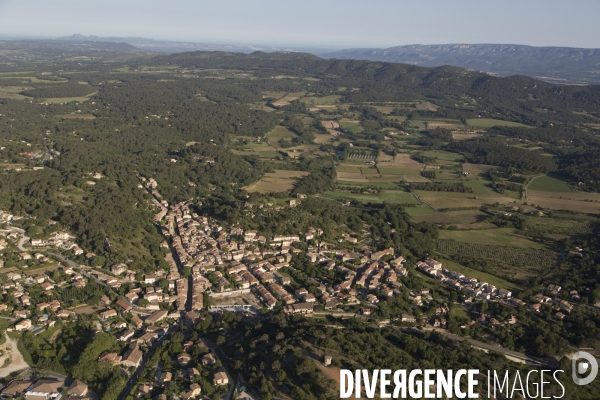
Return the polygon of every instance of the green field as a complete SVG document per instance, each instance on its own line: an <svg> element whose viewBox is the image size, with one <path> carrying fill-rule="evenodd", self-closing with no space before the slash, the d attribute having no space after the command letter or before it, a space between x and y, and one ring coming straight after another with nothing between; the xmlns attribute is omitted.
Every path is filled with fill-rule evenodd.
<svg viewBox="0 0 600 400"><path fill-rule="evenodd" d="M414 207L406 207L405 210L409 215L414 216L426 215L435 213L436 212L429 207L424 205L420 206Z"/></svg>
<svg viewBox="0 0 600 400"><path fill-rule="evenodd" d="M496 195L497 193L493 191L490 186L492 184L488 181L479 178L477 179L473 179L466 181L462 181L464 186L472 188L473 192L472 193L473 195L482 196L487 196Z"/></svg>
<svg viewBox="0 0 600 400"><path fill-rule="evenodd" d="M530 127L530 126L515 122L494 119L482 118L478 118L474 119L467 119L467 126L477 128L490 128L494 126L515 127Z"/></svg>
<svg viewBox="0 0 600 400"><path fill-rule="evenodd" d="M533 178L531 182L528 187L529 189L534 190L552 192L558 192L565 193L572 192L568 184L564 181L554 177L548 175L544 175Z"/></svg>
<svg viewBox="0 0 600 400"><path fill-rule="evenodd" d="M340 122L340 127L343 129L352 133L359 133L363 131L363 130L362 126L358 125L358 124L346 122Z"/></svg>

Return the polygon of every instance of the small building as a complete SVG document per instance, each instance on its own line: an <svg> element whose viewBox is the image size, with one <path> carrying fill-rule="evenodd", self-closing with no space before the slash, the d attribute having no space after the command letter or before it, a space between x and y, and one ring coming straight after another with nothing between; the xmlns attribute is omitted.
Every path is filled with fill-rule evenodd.
<svg viewBox="0 0 600 400"><path fill-rule="evenodd" d="M214 374L213 383L215 386L225 385L229 384L229 380L227 374L224 372L221 371Z"/></svg>
<svg viewBox="0 0 600 400"><path fill-rule="evenodd" d="M210 353L208 353L201 358L201 364L204 366L211 366L215 364L216 362L216 360L214 356Z"/></svg>
<svg viewBox="0 0 600 400"><path fill-rule="evenodd" d="M32 324L30 319L24 319L15 324L15 330L18 331L22 331L27 330L31 328Z"/></svg>

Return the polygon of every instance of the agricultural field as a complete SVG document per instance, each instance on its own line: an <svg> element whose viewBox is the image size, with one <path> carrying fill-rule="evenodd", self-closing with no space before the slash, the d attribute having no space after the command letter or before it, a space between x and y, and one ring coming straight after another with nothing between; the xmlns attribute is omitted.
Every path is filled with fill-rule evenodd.
<svg viewBox="0 0 600 400"><path fill-rule="evenodd" d="M323 144L331 142L333 140L333 136L329 134L314 134L314 135L315 136L314 143L319 144Z"/></svg>
<svg viewBox="0 0 600 400"><path fill-rule="evenodd" d="M476 196L495 196L499 194L493 190L491 186L491 181L485 179L479 178L472 179L462 180L460 181L463 182L464 186L469 187L473 190L472 194Z"/></svg>
<svg viewBox="0 0 600 400"><path fill-rule="evenodd" d="M465 140L472 139L477 137L481 137L484 136L480 133L476 132L452 131L452 138L455 140Z"/></svg>
<svg viewBox="0 0 600 400"><path fill-rule="evenodd" d="M415 219L420 216L429 215L433 214L436 212L429 207L425 205L422 205L414 207L409 207L405 208L406 213Z"/></svg>
<svg viewBox="0 0 600 400"><path fill-rule="evenodd" d="M401 175L399 174L400 170L392 169L386 169L385 172L377 168L365 165L365 159L356 160L356 161L352 160L348 160L336 167L337 174L337 178L340 183L348 182L349 183L371 183L375 186L379 186L382 184L395 183L399 183L402 179Z"/></svg>
<svg viewBox="0 0 600 400"><path fill-rule="evenodd" d="M360 121L354 120L349 120L341 119L339 125L340 127L352 133L358 133L363 131L362 125L361 127L360 125Z"/></svg>
<svg viewBox="0 0 600 400"><path fill-rule="evenodd" d="M60 115L60 118L69 119L84 119L91 120L96 118L94 115L90 114L83 114L74 113L70 114Z"/></svg>
<svg viewBox="0 0 600 400"><path fill-rule="evenodd" d="M337 121L327 120L323 120L325 121L321 121L321 123L325 128L329 130L330 129L334 130L339 128L340 126L340 125Z"/></svg>
<svg viewBox="0 0 600 400"><path fill-rule="evenodd" d="M435 151L427 151L420 153L424 156L428 158L437 160L453 162L460 162L464 161L464 157L460 154L444 151L439 150Z"/></svg>
<svg viewBox="0 0 600 400"><path fill-rule="evenodd" d="M445 129L459 129L463 127L462 123L458 120L434 120L428 119L426 120L411 120L411 124L414 122L420 124L425 128L426 125L428 129L444 128Z"/></svg>
<svg viewBox="0 0 600 400"><path fill-rule="evenodd" d="M525 217L525 231L533 234L539 232L549 235L558 235L566 237L591 234L600 227L597 219L583 215L579 216L569 215L562 218L557 218L557 213L554 213L552 218L544 217Z"/></svg>
<svg viewBox="0 0 600 400"><path fill-rule="evenodd" d="M301 97L305 95L305 92L297 92L295 93L289 93L284 96L273 103L274 106L279 107L285 106L290 104L292 101L300 99Z"/></svg>
<svg viewBox="0 0 600 400"><path fill-rule="evenodd" d="M384 154L380 155L377 161L377 166L381 174L398 175L420 175L420 172L423 167L423 164L411 158L410 154L402 153L395 156L396 157L389 156Z"/></svg>
<svg viewBox="0 0 600 400"><path fill-rule="evenodd" d="M439 239L444 239L473 244L492 245L516 247L524 248L541 249L545 246L541 243L532 241L522 236L515 235L513 228L496 228L494 229L464 230L440 230L439 235Z"/></svg>
<svg viewBox="0 0 600 400"><path fill-rule="evenodd" d="M286 128L282 126L276 126L273 130L269 132L265 135L269 143L269 145L276 148L279 147L279 139L290 139L296 137L296 134Z"/></svg>
<svg viewBox="0 0 600 400"><path fill-rule="evenodd" d="M22 86L0 86L0 98L19 100L32 99L32 98L19 94L21 91L33 89L34 88Z"/></svg>
<svg viewBox="0 0 600 400"><path fill-rule="evenodd" d="M318 97L312 96L306 97L300 100L301 102L306 103L306 105L311 107L316 106L334 106L339 103L339 101L342 96L338 95L328 95L330 96Z"/></svg>
<svg viewBox="0 0 600 400"><path fill-rule="evenodd" d="M360 169L366 164L362 163L353 163L346 162L339 164L336 168L337 171L340 172L361 173Z"/></svg>
<svg viewBox="0 0 600 400"><path fill-rule="evenodd" d="M491 168L497 169L501 168L496 166L484 164L479 164L463 163L463 170L471 174L483 174L488 172Z"/></svg>
<svg viewBox="0 0 600 400"><path fill-rule="evenodd" d="M429 179L424 177L420 175L401 175L402 179L407 183L418 182L424 183L425 182L431 182Z"/></svg>
<svg viewBox="0 0 600 400"><path fill-rule="evenodd" d="M466 119L468 127L487 129L495 126L514 127L530 127L520 123L509 121L495 119L483 118L478 118L474 119Z"/></svg>
<svg viewBox="0 0 600 400"><path fill-rule="evenodd" d="M435 112L440 107L428 101L421 101L416 104L416 108L417 110L428 111L433 111Z"/></svg>
<svg viewBox="0 0 600 400"><path fill-rule="evenodd" d="M277 170L273 173L267 173L258 181L252 185L245 188L246 191L251 192L267 193L274 192L284 192L292 189L297 181L303 177L308 175L308 172L300 171Z"/></svg>
<svg viewBox="0 0 600 400"><path fill-rule="evenodd" d="M262 93L262 97L266 99L272 98L276 99L280 99L286 96L287 94L287 92L286 92L267 91Z"/></svg>
<svg viewBox="0 0 600 400"><path fill-rule="evenodd" d="M500 264L496 271L490 271L488 272L502 276L509 276L514 279L521 279L531 277L543 270L555 266L558 260L558 255L553 251L546 249L521 248L484 244L479 244L467 243L444 239L439 239L436 244L436 250L440 253L451 256L458 256L495 261Z"/></svg>
<svg viewBox="0 0 600 400"><path fill-rule="evenodd" d="M60 104L74 102L85 102L98 93L97 91L84 96L74 97L49 98L42 99L42 100L37 103L39 104Z"/></svg>
<svg viewBox="0 0 600 400"><path fill-rule="evenodd" d="M436 209L440 209L472 207L479 207L485 204L493 204L496 202L503 204L512 203L514 199L498 194L487 196L478 196L471 193L440 192L424 191L415 191L421 199Z"/></svg>
<svg viewBox="0 0 600 400"><path fill-rule="evenodd" d="M372 195L360 194L338 191L333 191L327 192L324 196L341 200L344 199L349 200L353 199L365 202L379 203L384 202L396 204L421 204L411 193L399 190L384 190L378 195Z"/></svg>
<svg viewBox="0 0 600 400"><path fill-rule="evenodd" d="M466 210L452 211L433 214L414 218L418 222L428 222L436 224L443 224L457 227L459 229L488 229L493 227L493 225L485 221L489 218L489 214L483 212L478 209L471 209Z"/></svg>
<svg viewBox="0 0 600 400"><path fill-rule="evenodd" d="M528 186L528 189L533 190L539 191L554 192L558 192L567 193L572 191L566 182L555 177L547 175L541 175L543 176L534 177Z"/></svg>
<svg viewBox="0 0 600 400"><path fill-rule="evenodd" d="M585 213L591 213L596 214L600 213L600 200L578 199L576 195L580 195L580 193L571 193L565 194L541 191L537 191L527 190L527 200L528 204L534 204L538 206L555 210L568 210ZM595 193L581 193L581 195L589 195L595 197L599 195Z"/></svg>
<svg viewBox="0 0 600 400"><path fill-rule="evenodd" d="M338 170L337 175L337 180L341 182L359 182L368 183L369 181L362 173L358 172L339 172Z"/></svg>

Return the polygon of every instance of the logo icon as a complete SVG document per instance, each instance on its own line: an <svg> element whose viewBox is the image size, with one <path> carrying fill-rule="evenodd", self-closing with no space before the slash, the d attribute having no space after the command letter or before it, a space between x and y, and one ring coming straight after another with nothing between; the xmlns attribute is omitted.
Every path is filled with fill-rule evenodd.
<svg viewBox="0 0 600 400"><path fill-rule="evenodd" d="M594 356L588 353L583 351L579 351L574 354L572 358L572 378L575 384L580 385L586 385L592 382L596 377L598 373L598 363ZM590 374L586 377L580 377L588 373Z"/></svg>

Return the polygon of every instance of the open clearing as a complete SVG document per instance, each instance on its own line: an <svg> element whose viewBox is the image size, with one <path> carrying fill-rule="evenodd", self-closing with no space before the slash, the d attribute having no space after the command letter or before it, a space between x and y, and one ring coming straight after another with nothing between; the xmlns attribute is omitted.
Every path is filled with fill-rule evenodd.
<svg viewBox="0 0 600 400"><path fill-rule="evenodd" d="M96 306L87 305L83 305L72 310L77 314L93 314L98 312L99 308Z"/></svg>
<svg viewBox="0 0 600 400"><path fill-rule="evenodd" d="M11 373L17 371L29 368L29 366L24 360L22 355L18 349L17 340L14 339L7 334L3 333L6 337L6 340L4 344L0 346L0 350L4 353L0 360L0 365L3 365L6 359L10 359L10 363L6 367L0 368L0 377L5 377Z"/></svg>
<svg viewBox="0 0 600 400"><path fill-rule="evenodd" d="M268 193L273 192L284 192L292 189L297 181L303 177L308 175L310 173L303 171L276 170L274 173L267 173L258 181L252 185L245 188L248 192Z"/></svg>
<svg viewBox="0 0 600 400"><path fill-rule="evenodd" d="M495 119L483 118L477 118L475 119L467 119L467 126L471 127L480 128L490 128L494 126L515 127L530 127L530 126L515 122Z"/></svg>

